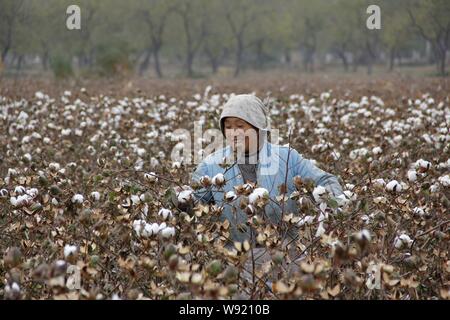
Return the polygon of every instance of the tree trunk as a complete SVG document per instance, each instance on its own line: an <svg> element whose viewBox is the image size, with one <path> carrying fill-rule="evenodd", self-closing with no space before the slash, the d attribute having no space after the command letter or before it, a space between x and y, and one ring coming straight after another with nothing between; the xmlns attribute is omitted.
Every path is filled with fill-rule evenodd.
<svg viewBox="0 0 450 320"><path fill-rule="evenodd" d="M238 40L238 44L236 54L236 64L235 68L234 77L236 77L240 74L241 68L242 59L243 49L243 45L241 40Z"/></svg>
<svg viewBox="0 0 450 320"><path fill-rule="evenodd" d="M392 72L394 70L395 60L396 53L395 48L391 48L390 50L389 65L389 72Z"/></svg>
<svg viewBox="0 0 450 320"><path fill-rule="evenodd" d="M286 48L284 51L284 53L285 61L286 65L290 66L291 64L291 54L290 50Z"/></svg>
<svg viewBox="0 0 450 320"><path fill-rule="evenodd" d="M338 55L341 60L343 64L344 70L346 72L348 72L349 68L349 63L347 57L343 51L338 51Z"/></svg>
<svg viewBox="0 0 450 320"><path fill-rule="evenodd" d="M194 54L192 52L188 52L186 58L186 64L187 74L189 78L192 78L194 74L193 70L193 66Z"/></svg>
<svg viewBox="0 0 450 320"><path fill-rule="evenodd" d="M219 63L219 58L214 55L209 48L206 47L205 49L205 53L210 63L212 72L213 74L217 74Z"/></svg>
<svg viewBox="0 0 450 320"><path fill-rule="evenodd" d="M19 55L17 63L16 70L18 72L20 72L22 68L24 57L23 55Z"/></svg>
<svg viewBox="0 0 450 320"><path fill-rule="evenodd" d="M157 47L153 49L153 53L154 59L155 64L154 64L156 75L157 73L158 78L162 78L163 76L161 69L159 58L159 53L160 49L161 48Z"/></svg>
<svg viewBox="0 0 450 320"><path fill-rule="evenodd" d="M141 64L140 63L138 74L139 72L139 76L142 76L146 70L147 70L150 63L150 61L152 53L151 49L147 49L145 53L144 59Z"/></svg>

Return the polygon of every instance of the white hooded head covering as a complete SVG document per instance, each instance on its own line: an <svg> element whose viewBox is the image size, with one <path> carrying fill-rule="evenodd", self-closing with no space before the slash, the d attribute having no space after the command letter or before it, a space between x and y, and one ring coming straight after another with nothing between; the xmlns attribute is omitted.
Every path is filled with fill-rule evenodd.
<svg viewBox="0 0 450 320"><path fill-rule="evenodd" d="M223 108L220 119L220 129L224 134L224 119L227 117L235 117L243 120L247 122L260 130L265 131L270 131L269 109L267 105L262 102L259 98L254 95L250 94L240 94L232 97L226 102Z"/></svg>

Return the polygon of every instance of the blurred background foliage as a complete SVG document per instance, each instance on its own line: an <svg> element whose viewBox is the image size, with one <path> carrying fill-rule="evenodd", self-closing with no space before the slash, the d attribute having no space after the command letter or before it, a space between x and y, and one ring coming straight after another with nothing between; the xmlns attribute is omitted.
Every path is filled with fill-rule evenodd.
<svg viewBox="0 0 450 320"><path fill-rule="evenodd" d="M263 70L278 68L310 73L332 69L341 72L354 72L361 68L370 75L375 66L388 72L404 66L433 66L433 74L447 75L450 41L450 0L381 0L377 1L355 0L168 0L134 0L130 1L110 0L95 1L83 0L0 0L0 72L7 74L53 74L57 77L86 76L138 75L152 77L171 77L175 76L204 77L216 74L238 76L247 70ZM81 30L67 30L66 25L66 9L71 3L81 7ZM366 29L367 8L371 3L381 7L381 30Z"/></svg>

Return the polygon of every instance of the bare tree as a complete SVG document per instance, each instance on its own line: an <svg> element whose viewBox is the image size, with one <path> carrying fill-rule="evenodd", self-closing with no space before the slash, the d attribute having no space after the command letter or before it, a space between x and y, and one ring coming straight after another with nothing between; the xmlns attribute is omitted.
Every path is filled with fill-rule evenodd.
<svg viewBox="0 0 450 320"><path fill-rule="evenodd" d="M13 44L14 39L14 35L17 24L20 20L22 15L22 9L24 4L24 0L5 0L0 2L0 22L4 28L3 35L0 39L1 49L1 61L5 60L8 53L11 49Z"/></svg>
<svg viewBox="0 0 450 320"><path fill-rule="evenodd" d="M187 75L191 78L194 74L193 69L193 64L195 56L204 41L206 33L206 16L205 7L206 3L201 3L197 1L182 1L175 10L181 19L186 41L185 66L187 71Z"/></svg>
<svg viewBox="0 0 450 320"><path fill-rule="evenodd" d="M417 3L415 13L411 7L407 8L409 16L414 27L422 37L430 43L436 57L438 73L443 76L446 74L446 60L447 52L450 48L450 3L447 1L438 1L438 0L431 3L427 1L423 3Z"/></svg>

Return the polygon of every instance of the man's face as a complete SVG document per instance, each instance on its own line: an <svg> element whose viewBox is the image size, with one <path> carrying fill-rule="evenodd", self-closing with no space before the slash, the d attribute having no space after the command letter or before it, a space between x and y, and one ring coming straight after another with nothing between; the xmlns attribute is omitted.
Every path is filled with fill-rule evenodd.
<svg viewBox="0 0 450 320"><path fill-rule="evenodd" d="M257 148L258 142L257 128L253 126L245 121L241 119L233 117L227 117L224 121L224 126L225 134L227 141L232 147L237 149L241 148L245 146L244 151L247 153L252 153L256 152ZM243 144L245 140L245 145Z"/></svg>

